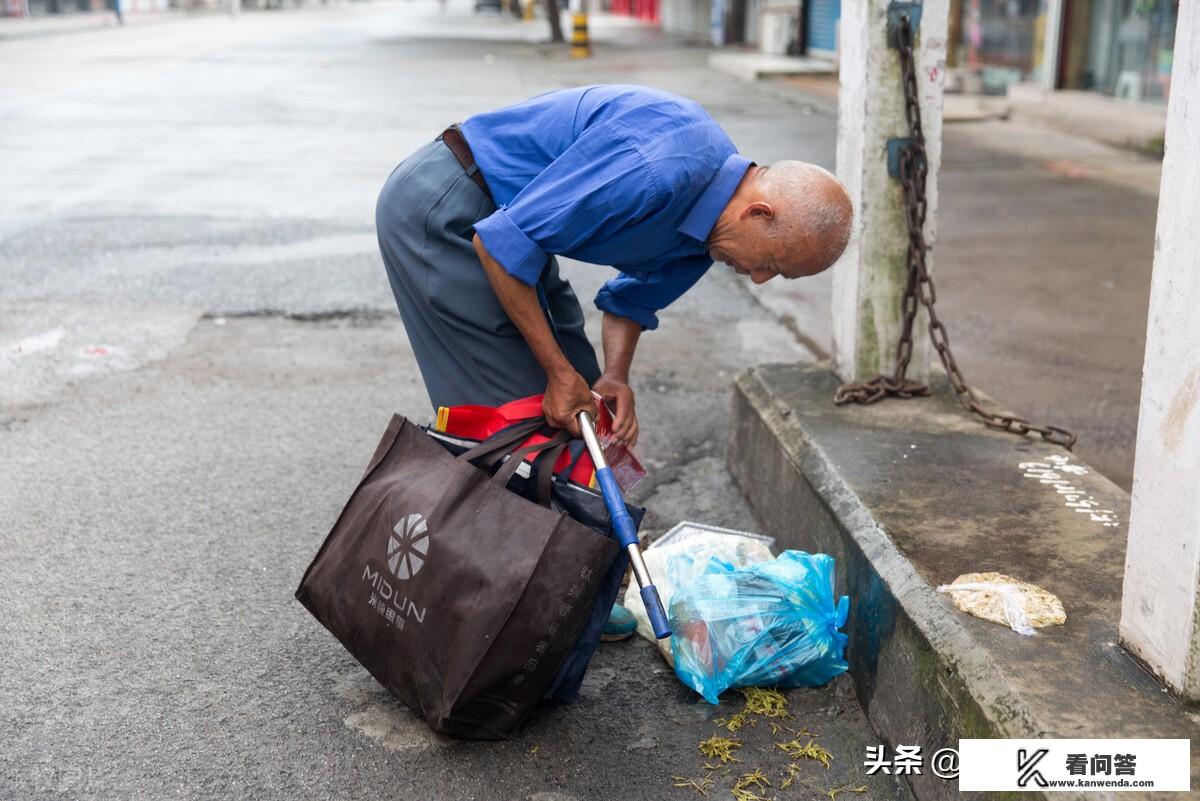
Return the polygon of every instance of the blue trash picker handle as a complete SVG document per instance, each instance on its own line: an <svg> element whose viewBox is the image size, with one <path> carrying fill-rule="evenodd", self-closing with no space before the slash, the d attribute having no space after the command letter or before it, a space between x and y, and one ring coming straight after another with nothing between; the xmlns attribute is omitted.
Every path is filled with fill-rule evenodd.
<svg viewBox="0 0 1200 801"><path fill-rule="evenodd" d="M671 629L657 590L652 581L640 551L636 528L627 510L621 491L613 474L605 459L589 414L582 411L579 416L581 430L595 469L598 482L618 540L627 553L640 589L640 593L655 635L659 640L671 636Z"/></svg>

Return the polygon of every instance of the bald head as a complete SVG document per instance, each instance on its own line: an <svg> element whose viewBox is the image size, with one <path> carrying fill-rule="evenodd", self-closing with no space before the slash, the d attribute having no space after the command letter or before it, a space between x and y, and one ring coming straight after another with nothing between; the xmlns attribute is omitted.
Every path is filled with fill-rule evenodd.
<svg viewBox="0 0 1200 801"><path fill-rule="evenodd" d="M816 165L798 161L782 161L768 167L751 167L709 236L710 255L760 283L779 275L791 278L818 274L835 263L847 245L852 230L853 209L845 188L831 173Z"/></svg>
<svg viewBox="0 0 1200 801"><path fill-rule="evenodd" d="M782 161L764 169L760 176L762 194L775 208L775 215L767 227L768 234L774 238L794 243L811 242L813 265L818 273L831 266L840 256L849 241L853 213L850 200L843 185L828 171L816 165L798 161Z"/></svg>

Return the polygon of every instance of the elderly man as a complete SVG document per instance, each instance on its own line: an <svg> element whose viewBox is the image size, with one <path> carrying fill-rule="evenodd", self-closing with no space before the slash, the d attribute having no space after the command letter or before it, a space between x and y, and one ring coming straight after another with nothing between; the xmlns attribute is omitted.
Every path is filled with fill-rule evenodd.
<svg viewBox="0 0 1200 801"><path fill-rule="evenodd" d="M723 130L694 101L640 86L604 85L552 92L511 107L471 117L400 163L387 180L377 206L378 239L393 291L433 406L468 404L496 405L544 391L543 411L550 424L578 433L577 413L594 410L593 392L615 402L614 438L634 444L639 432L628 375L640 334L659 325L656 314L690 289L717 259L756 283L812 275L833 265L848 241L852 212L846 191L832 175L815 165L788 161L762 167L741 156ZM594 301L602 313L603 371L585 334L583 311L570 285L560 274L556 255L616 268L620 273L605 284Z"/></svg>

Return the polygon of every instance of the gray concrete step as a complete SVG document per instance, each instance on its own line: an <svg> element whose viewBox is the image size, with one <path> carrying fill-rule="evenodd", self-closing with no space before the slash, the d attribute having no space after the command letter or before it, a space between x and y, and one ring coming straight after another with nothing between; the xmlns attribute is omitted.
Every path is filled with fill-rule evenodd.
<svg viewBox="0 0 1200 801"><path fill-rule="evenodd" d="M1129 495L1066 451L1042 442L989 430L961 409L944 383L931 398L838 408L831 401L838 379L825 367L775 365L747 370L736 381L729 467L752 504L763 530L785 547L827 552L837 558L839 591L851 595L849 662L864 706L877 731L892 744L920 744L928 753L968 737L1154 738L1200 736L1200 718L1174 701L1117 643ZM1059 596L1067 611L1067 623L1025 638L1005 627L962 614L934 588L966 572L997 571L1040 585ZM909 778L921 799L958 798L957 784L926 774Z"/></svg>

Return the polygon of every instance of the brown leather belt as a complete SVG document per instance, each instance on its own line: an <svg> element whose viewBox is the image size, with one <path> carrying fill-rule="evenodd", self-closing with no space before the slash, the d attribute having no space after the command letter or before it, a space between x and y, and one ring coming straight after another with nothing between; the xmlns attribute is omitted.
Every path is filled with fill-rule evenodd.
<svg viewBox="0 0 1200 801"><path fill-rule="evenodd" d="M473 155L457 124L446 129L439 137L454 155L469 177L478 185L488 198L493 199L487 184L474 159Z"/></svg>

